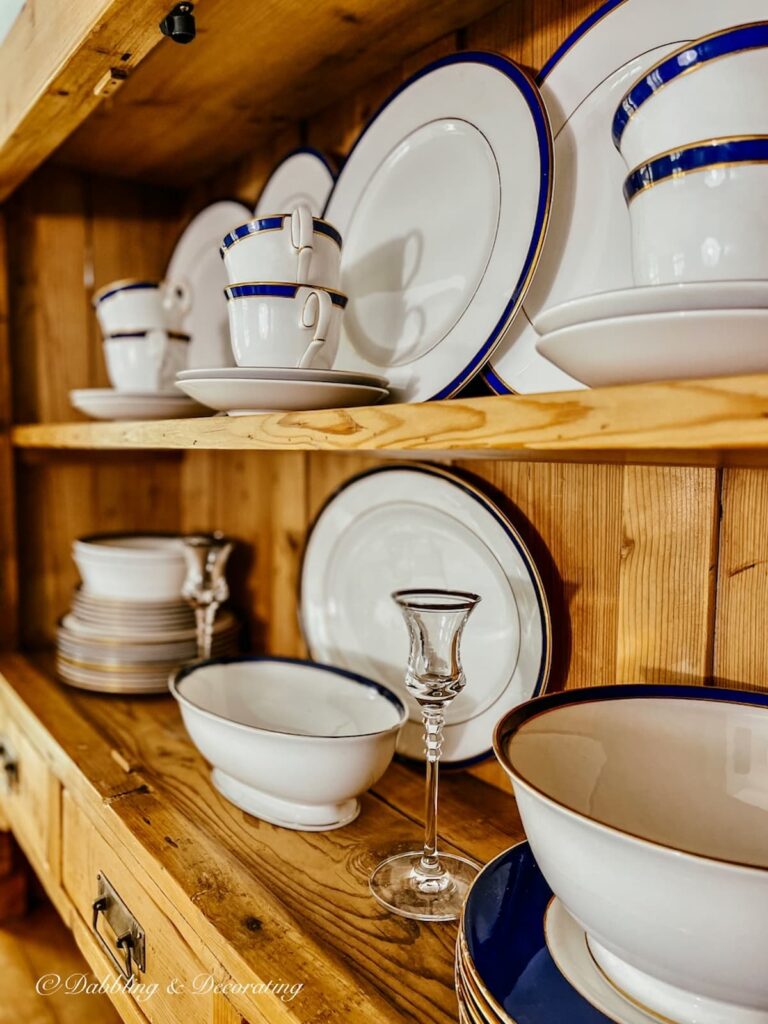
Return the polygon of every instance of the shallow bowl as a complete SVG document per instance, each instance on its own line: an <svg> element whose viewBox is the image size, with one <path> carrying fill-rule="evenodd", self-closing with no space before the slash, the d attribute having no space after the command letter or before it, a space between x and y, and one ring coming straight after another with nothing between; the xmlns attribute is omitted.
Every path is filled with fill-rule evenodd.
<svg viewBox="0 0 768 1024"><path fill-rule="evenodd" d="M684 1024L765 1024L768 1020L768 976L764 969L764 951L768 945L768 695L710 688L656 685L625 685L570 691L535 699L510 712L497 726L494 751L512 782L525 830L538 863L552 890L586 932L592 956L617 989L658 1016Z"/></svg>
<svg viewBox="0 0 768 1024"><path fill-rule="evenodd" d="M407 718L403 703L394 694L369 679L329 666L301 660L250 656L212 659L179 670L169 685L181 708L182 718L192 741L213 768L212 783L229 800L254 816L290 828L319 832L340 827L355 819L360 809L358 797L380 778L392 759L399 730Z"/></svg>
<svg viewBox="0 0 768 1024"><path fill-rule="evenodd" d="M179 537L174 535L146 534L105 534L81 538L73 543L73 557L82 578L85 592L92 596L136 602L156 602L179 600L186 573L186 563Z"/></svg>

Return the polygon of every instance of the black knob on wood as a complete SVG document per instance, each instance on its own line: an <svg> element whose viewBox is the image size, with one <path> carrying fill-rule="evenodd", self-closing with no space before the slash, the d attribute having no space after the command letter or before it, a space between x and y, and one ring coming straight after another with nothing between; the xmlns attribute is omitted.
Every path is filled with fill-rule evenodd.
<svg viewBox="0 0 768 1024"><path fill-rule="evenodd" d="M182 2L177 4L161 22L160 27L161 32L177 43L186 44L192 41L196 34L196 26L192 2Z"/></svg>

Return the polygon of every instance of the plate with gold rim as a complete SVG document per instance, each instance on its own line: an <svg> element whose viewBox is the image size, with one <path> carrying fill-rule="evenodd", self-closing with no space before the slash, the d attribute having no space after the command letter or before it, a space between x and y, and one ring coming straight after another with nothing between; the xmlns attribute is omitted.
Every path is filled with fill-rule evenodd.
<svg viewBox="0 0 768 1024"><path fill-rule="evenodd" d="M328 156L313 147L300 147L290 152L277 163L263 187L255 206L254 213L256 218L283 213L289 213L299 205L308 205L314 217L320 217L335 182L335 169Z"/></svg>
<svg viewBox="0 0 768 1024"><path fill-rule="evenodd" d="M688 41L735 24L761 20L766 14L765 0L731 0L726 4L703 0L608 0L571 34L542 69L536 79L552 125L557 173L552 201L551 220L534 279L516 319L483 373L487 382L497 393L530 393L580 389L583 385L544 358L536 349L540 336L533 325L546 309L590 295L633 286L630 224L622 190L628 169L614 145L611 130L616 107L631 84L660 59Z"/></svg>

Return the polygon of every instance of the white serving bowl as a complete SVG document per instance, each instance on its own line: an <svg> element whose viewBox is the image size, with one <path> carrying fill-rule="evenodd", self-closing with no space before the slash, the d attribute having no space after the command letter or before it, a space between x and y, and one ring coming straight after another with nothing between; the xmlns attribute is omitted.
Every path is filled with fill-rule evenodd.
<svg viewBox="0 0 768 1024"><path fill-rule="evenodd" d="M568 691L532 700L509 713L497 726L493 749L512 782L526 833L539 866L556 896L585 930L593 957L618 989L659 1016L684 1024L765 1024L768 1020L768 974L765 970L765 951L768 946L768 695L702 687L654 685L624 685Z"/></svg>
<svg viewBox="0 0 768 1024"><path fill-rule="evenodd" d="M341 237L333 226L318 218L309 218L309 233L305 244L301 246L291 214L280 214L256 219L236 228L225 237L220 250L230 283L249 281L282 281L314 285L335 289L339 287L340 273Z"/></svg>
<svg viewBox="0 0 768 1024"><path fill-rule="evenodd" d="M189 336L161 330L150 330L110 335L103 344L108 375L113 387L119 391L147 392L169 390L174 388L176 374L186 368L189 348Z"/></svg>
<svg viewBox="0 0 768 1024"><path fill-rule="evenodd" d="M299 830L323 831L343 826L356 818L360 808L358 797L380 778L392 759L399 730L407 717L403 703L395 695L369 679L332 667L299 660L263 657L213 659L180 669L169 685L180 706L183 720L192 741L213 767L212 782L222 795L247 812L278 825Z"/></svg>
<svg viewBox="0 0 768 1024"><path fill-rule="evenodd" d="M700 144L665 154L636 169L626 180L624 192L631 218L634 278L637 285L657 285L679 282L768 279L768 245L764 242L768 231L768 135L748 139L731 138Z"/></svg>
<svg viewBox="0 0 768 1024"><path fill-rule="evenodd" d="M168 330L180 332L182 316L189 309L190 297L184 288L163 282L133 279L127 279L113 282L101 288L93 295L92 302L97 318L104 336L139 330Z"/></svg>
<svg viewBox="0 0 768 1024"><path fill-rule="evenodd" d="M90 595L117 600L140 602L155 602L179 599L186 574L186 561L179 537L172 535L142 534L108 534L85 537L74 541L72 551L74 560L82 578L84 590Z"/></svg>
<svg viewBox="0 0 768 1024"><path fill-rule="evenodd" d="M333 290L287 283L258 283L254 282L231 286L225 290L233 353L238 366L330 369L334 362L338 346L342 314L347 302L347 297Z"/></svg>
<svg viewBox="0 0 768 1024"><path fill-rule="evenodd" d="M702 139L768 133L768 21L733 27L684 45L646 71L630 88L617 108L613 123L613 138L630 170L659 153Z"/></svg>

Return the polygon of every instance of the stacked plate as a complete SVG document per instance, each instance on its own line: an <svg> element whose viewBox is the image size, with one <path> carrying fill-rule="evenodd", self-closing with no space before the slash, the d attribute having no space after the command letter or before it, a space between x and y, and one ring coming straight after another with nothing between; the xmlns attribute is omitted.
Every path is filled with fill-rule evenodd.
<svg viewBox="0 0 768 1024"><path fill-rule="evenodd" d="M193 613L183 600L153 602L112 600L92 596L82 588L74 593L72 609L60 622L57 633L57 671L63 681L80 688L102 692L142 694L166 692L168 676L180 665L197 657L197 648ZM213 655L236 654L239 625L230 612L222 612L214 629Z"/></svg>

